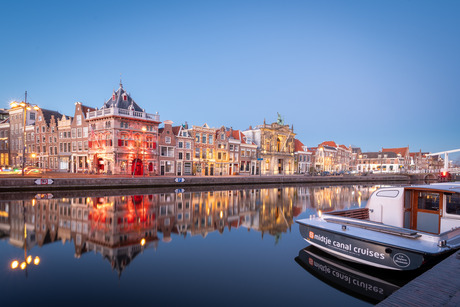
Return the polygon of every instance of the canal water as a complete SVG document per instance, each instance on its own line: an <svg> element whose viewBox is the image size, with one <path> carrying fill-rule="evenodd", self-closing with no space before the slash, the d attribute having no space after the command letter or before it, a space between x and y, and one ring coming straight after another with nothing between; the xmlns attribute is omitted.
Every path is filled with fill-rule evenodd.
<svg viewBox="0 0 460 307"><path fill-rule="evenodd" d="M0 285L2 306L129 306L173 306L182 305L211 306L287 306L291 305L328 306L367 306L380 300L400 286L390 282L376 283L382 276L374 276L364 269L349 269L348 265L312 249L300 236L296 220L316 215L318 210L325 211L364 206L371 193L380 186L374 185L311 186L210 187L198 189L170 189L106 190L83 192L58 192L51 194L0 194ZM18 265L14 270L11 266L15 259Z"/></svg>

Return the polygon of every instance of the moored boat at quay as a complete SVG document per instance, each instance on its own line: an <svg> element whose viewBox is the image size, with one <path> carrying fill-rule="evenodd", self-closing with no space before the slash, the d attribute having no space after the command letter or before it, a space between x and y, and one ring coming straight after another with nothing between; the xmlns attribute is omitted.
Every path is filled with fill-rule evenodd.
<svg viewBox="0 0 460 307"><path fill-rule="evenodd" d="M403 187L393 187L381 188L372 194L365 208L361 208L330 212L308 219L298 220L300 232L305 240L318 248L339 258L380 268L396 270L414 270L428 263L441 258L460 248L460 182L453 183L439 183L427 185L418 185Z"/></svg>

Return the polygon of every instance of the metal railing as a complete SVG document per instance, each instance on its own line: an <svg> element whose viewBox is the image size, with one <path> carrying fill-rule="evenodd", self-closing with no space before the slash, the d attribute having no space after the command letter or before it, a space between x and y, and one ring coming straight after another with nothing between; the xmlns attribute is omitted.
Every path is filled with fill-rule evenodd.
<svg viewBox="0 0 460 307"><path fill-rule="evenodd" d="M116 107L111 107L113 108L106 108L94 111L91 111L87 113L87 119L102 117L110 115L118 115L126 117L136 118L149 120L156 121L160 122L160 115L158 114L150 114L145 112L141 112L133 110L120 109Z"/></svg>

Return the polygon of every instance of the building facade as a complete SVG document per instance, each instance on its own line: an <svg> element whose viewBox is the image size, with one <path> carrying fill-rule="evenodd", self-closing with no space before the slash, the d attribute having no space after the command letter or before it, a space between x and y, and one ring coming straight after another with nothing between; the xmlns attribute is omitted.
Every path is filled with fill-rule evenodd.
<svg viewBox="0 0 460 307"><path fill-rule="evenodd" d="M264 125L256 126L253 130L252 126L247 130L243 132L247 139L257 144L259 152L258 160L259 162L259 169L262 175L289 175L294 173L295 169L294 153L295 147L295 134L291 128L280 120L277 122L270 124L266 124L264 120Z"/></svg>
<svg viewBox="0 0 460 307"><path fill-rule="evenodd" d="M160 118L159 114L149 114L136 103L124 89L121 83L119 89L113 92L112 97L105 102L101 109L87 112L87 121L89 128L88 157L91 171L96 173L119 174L142 175L146 174L151 175L158 174L159 169L158 150L158 127L160 123Z"/></svg>

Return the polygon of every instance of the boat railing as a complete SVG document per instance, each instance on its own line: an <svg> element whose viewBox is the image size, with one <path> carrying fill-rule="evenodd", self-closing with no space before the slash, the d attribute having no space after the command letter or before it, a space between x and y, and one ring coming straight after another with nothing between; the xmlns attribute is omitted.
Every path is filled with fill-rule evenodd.
<svg viewBox="0 0 460 307"><path fill-rule="evenodd" d="M328 213L323 215L323 219L328 222L340 224L344 226L351 226L365 229L398 236L415 239L421 236L417 231L412 230L378 223L367 220L359 219L337 215L332 214Z"/></svg>

